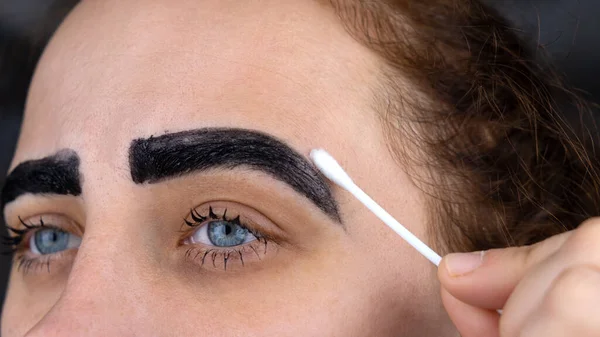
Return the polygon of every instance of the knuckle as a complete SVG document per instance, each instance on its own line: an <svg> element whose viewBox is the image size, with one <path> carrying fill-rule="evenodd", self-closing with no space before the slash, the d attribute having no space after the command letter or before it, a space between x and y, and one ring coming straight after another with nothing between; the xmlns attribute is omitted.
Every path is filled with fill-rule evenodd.
<svg viewBox="0 0 600 337"><path fill-rule="evenodd" d="M567 249L579 252L584 252L586 255L600 259L600 245L597 244L600 240L600 217L588 219L578 227L565 245Z"/></svg>
<svg viewBox="0 0 600 337"><path fill-rule="evenodd" d="M525 269L529 269L537 265L541 262L546 259L555 251L560 247L560 243L557 244L555 238L550 238L552 239L542 241L532 245L528 246L522 247L521 264Z"/></svg>
<svg viewBox="0 0 600 337"><path fill-rule="evenodd" d="M551 317L555 317L574 322L581 320L581 312L590 312L594 310L596 304L600 298L600 286L597 281L600 277L600 273L592 268L585 266L579 266L570 268L562 272L555 280L548 291L546 297L543 302L544 310L550 313Z"/></svg>
<svg viewBox="0 0 600 337"><path fill-rule="evenodd" d="M598 238L600 235L600 217L595 217L586 220L578 226L577 232L579 232L583 235L580 236L590 236Z"/></svg>
<svg viewBox="0 0 600 337"><path fill-rule="evenodd" d="M599 227L600 225L600 217L593 217L584 221L580 226L581 227Z"/></svg>

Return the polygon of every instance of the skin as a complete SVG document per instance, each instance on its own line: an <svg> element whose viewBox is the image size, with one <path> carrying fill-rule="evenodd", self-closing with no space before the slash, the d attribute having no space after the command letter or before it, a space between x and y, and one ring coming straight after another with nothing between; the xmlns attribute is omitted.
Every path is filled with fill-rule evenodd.
<svg viewBox="0 0 600 337"><path fill-rule="evenodd" d="M377 111L371 107L380 72L379 60L347 34L332 10L312 1L130 1L85 1L72 12L51 41L40 62L31 85L23 127L12 167L22 162L52 155L65 148L78 153L83 181L81 196L25 195L8 204L4 213L8 225L21 228L19 217L29 224L41 218L83 238L80 247L58 254L48 267L12 271L2 318L2 336L438 336L456 336L456 332L442 306L435 269L347 193L333 187L345 227L341 226L288 186L265 175L245 170L215 170L150 185L131 182L128 153L132 140L174 132L211 127L230 127L257 130L281 139L306 157L312 148L324 147L345 166L356 181L412 232L428 241L424 197L388 152ZM183 220L195 206L206 210L207 205L256 219L256 230L275 232L278 238L260 260L248 256L244 266L233 260L226 270L185 257L190 244L181 245Z"/></svg>
<svg viewBox="0 0 600 337"><path fill-rule="evenodd" d="M346 193L333 187L345 227L340 226L288 186L265 175L245 170L218 170L185 176L152 185L132 183L127 156L131 140L172 132L211 127L231 127L257 130L276 136L306 156L311 148L324 147L346 167L353 179L411 231L428 241L424 197L388 152L378 116L371 105L381 66L374 56L348 36L330 10L310 1L181 1L110 1L81 3L60 28L40 62L31 87L24 124L12 168L22 162L52 155L65 148L78 152L83 183L81 196L25 195L8 204L4 214L9 226L20 227L18 217L32 222L41 217L83 238L79 249L71 249L53 260L48 270L37 268L26 273L13 269L2 318L2 336L457 336L442 306L442 302L462 336L598 336L600 331L594 309L599 301L600 265L600 219L591 219L577 229L532 246L445 257L436 273L442 286L441 298L434 268ZM255 230L275 232L278 238L260 260L249 258L244 266L232 262L227 271L186 258L187 246L182 245L182 220L192 207L204 212L209 205L255 219ZM466 272L463 262L475 259L477 268ZM502 317L494 311L503 307Z"/></svg>

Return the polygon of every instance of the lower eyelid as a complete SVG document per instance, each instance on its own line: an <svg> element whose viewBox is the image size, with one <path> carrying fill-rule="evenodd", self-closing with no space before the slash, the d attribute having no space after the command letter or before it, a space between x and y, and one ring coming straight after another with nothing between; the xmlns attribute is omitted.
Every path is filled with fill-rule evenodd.
<svg viewBox="0 0 600 337"><path fill-rule="evenodd" d="M264 263L278 248L275 243L266 239L261 238L249 243L237 246L224 248L214 247L198 244L192 244L185 252L185 259L203 269L222 271L238 270L243 267L248 267L257 263Z"/></svg>
<svg viewBox="0 0 600 337"><path fill-rule="evenodd" d="M53 275L61 272L63 268L67 268L73 261L76 255L77 249L71 249L47 255L32 255L29 251L15 253L13 264L18 271L23 272L24 275L38 276L46 274Z"/></svg>
<svg viewBox="0 0 600 337"><path fill-rule="evenodd" d="M15 257L15 262L17 270L22 272L26 275L33 272L34 274L44 269L50 274L50 265L52 261L52 256L43 256L29 257L24 253L23 253Z"/></svg>

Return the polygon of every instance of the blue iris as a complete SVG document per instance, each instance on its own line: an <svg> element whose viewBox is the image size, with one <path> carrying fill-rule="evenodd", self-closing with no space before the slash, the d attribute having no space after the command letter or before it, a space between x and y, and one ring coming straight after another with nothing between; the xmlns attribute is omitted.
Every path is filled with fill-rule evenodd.
<svg viewBox="0 0 600 337"><path fill-rule="evenodd" d="M39 230L34 233L34 240L35 247L39 252L40 254L44 255L56 253L65 250L69 248L69 238L70 234L66 232L56 229L52 228L48 228Z"/></svg>
<svg viewBox="0 0 600 337"><path fill-rule="evenodd" d="M213 221L208 224L207 230L209 239L214 246L221 247L230 247L239 245L243 244L246 240L248 235L248 229L245 228L235 223L227 221Z"/></svg>

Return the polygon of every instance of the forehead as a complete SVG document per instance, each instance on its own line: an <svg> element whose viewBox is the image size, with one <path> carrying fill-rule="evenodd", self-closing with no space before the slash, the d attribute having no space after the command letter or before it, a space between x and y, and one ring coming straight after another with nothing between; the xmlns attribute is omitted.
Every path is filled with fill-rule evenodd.
<svg viewBox="0 0 600 337"><path fill-rule="evenodd" d="M24 125L15 163L28 157L45 155L65 147L89 151L96 157L117 153L134 138L193 128L220 126L240 127L263 130L289 141L295 145L334 133L342 137L365 127L373 116L368 116L372 85L376 80L376 60L369 52L347 34L333 11L316 2L291 0L255 1L115 1L84 1L71 14L59 29L43 55L30 89Z"/></svg>

